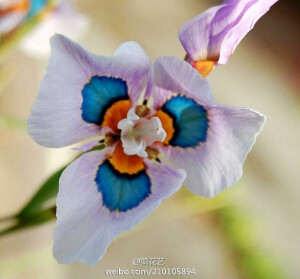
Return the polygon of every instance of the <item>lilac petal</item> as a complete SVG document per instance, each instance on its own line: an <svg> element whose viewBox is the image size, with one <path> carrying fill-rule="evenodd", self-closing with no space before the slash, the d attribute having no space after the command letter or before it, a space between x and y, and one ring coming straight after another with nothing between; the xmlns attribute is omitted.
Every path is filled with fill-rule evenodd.
<svg viewBox="0 0 300 279"><path fill-rule="evenodd" d="M207 112L205 118L201 112L199 119L184 118L184 111L180 113L180 106L174 106L169 108L175 112L171 115L173 121L177 121L175 117L179 117L179 123L183 129L174 133L171 139L168 146L157 145L161 150L172 165L177 168L185 169L187 173L187 177L184 185L195 194L206 197L212 197L228 187L236 183L242 174L242 167L246 157L254 144L256 136L261 130L264 122L264 118L261 114L246 108L236 108L219 105L214 100L210 91L207 81L202 78L192 66L185 62L175 58L165 57L158 59L154 65L154 98L158 97L159 101L155 103L157 109L164 108L166 104L175 99L170 97L179 93L185 105L188 102L183 99L193 99L199 106L190 101L192 108L199 107L203 113ZM176 136L183 136L183 140L179 144L171 140ZM195 124L200 128L188 130L191 127L196 127ZM189 124L190 119L193 119L190 127ZM198 144L194 144L194 140L198 140ZM197 110L190 111L196 113ZM198 116L194 113L194 118ZM179 128L174 125L174 129Z"/></svg>
<svg viewBox="0 0 300 279"><path fill-rule="evenodd" d="M138 224L156 208L160 203L164 199L175 193L180 188L185 177L185 172L181 170L176 170L154 161L145 160L146 171L151 181L151 194L137 206L126 211L112 211L104 205L102 195L97 186L95 178L97 170L107 157L104 151L93 151L83 155L70 165L63 173L60 180L60 185L57 200L57 221L54 233L54 245L53 252L55 257L59 263L81 262L90 265L95 265L104 255L108 246L114 238L122 232L131 229Z"/></svg>
<svg viewBox="0 0 300 279"><path fill-rule="evenodd" d="M60 35L55 35L51 40L51 44L52 52L47 72L41 84L38 96L32 108L30 116L28 120L28 132L33 139L40 144L49 147L60 147L69 145L79 141L101 133L99 126L89 124L83 121L80 108L82 103L81 91L83 86L96 71L94 57L77 44Z"/></svg>
<svg viewBox="0 0 300 279"><path fill-rule="evenodd" d="M137 101L139 95L146 85L150 64L145 62L148 59L137 44L133 42L122 44L113 57L96 56L89 53L82 47L61 35L55 35L51 40L52 53L47 73L41 84L40 90L37 98L32 108L31 114L28 121L28 132L35 141L42 145L49 147L59 147L66 146L87 138L102 135L101 127L92 123L88 123L83 120L81 108L83 100L82 97L82 92L84 85L88 83L93 76L100 76L121 78L126 81L128 89L128 93L133 103ZM132 54L136 51L136 55Z"/></svg>
<svg viewBox="0 0 300 279"><path fill-rule="evenodd" d="M263 115L249 109L243 108L236 108L221 106L206 107L209 117L209 125L207 138L206 142L202 143L197 148L181 148L169 146L163 147L162 151L174 167L186 169L187 177L184 184L187 188L195 194L206 197L213 197L225 189L233 185L239 180L242 175L243 164L247 156L255 142L256 137L261 130L265 119Z"/></svg>
<svg viewBox="0 0 300 279"><path fill-rule="evenodd" d="M260 17L264 15L277 0L226 0L221 5L211 8L203 13L187 22L181 29L179 32L179 38L189 57L194 61L209 60L214 60L218 62L218 64L226 64L229 57L234 51L238 44L253 27Z"/></svg>
<svg viewBox="0 0 300 279"><path fill-rule="evenodd" d="M146 88L144 96L144 100L148 101L151 97L153 89L153 66L152 66L149 72L149 74Z"/></svg>
<svg viewBox="0 0 300 279"><path fill-rule="evenodd" d="M118 70L117 75L123 78L127 81L128 85L128 91L131 100L133 104L137 103L147 83L149 73L151 66L151 62L144 50L140 46L137 42L130 41L121 44L114 54L114 61L116 61L114 67L116 71L119 66L121 70ZM117 60L120 65L116 64Z"/></svg>
<svg viewBox="0 0 300 279"><path fill-rule="evenodd" d="M98 140L93 140L95 141L91 141L78 147L75 147L71 149L73 150L83 152L89 151L90 150L96 147L101 145L101 142Z"/></svg>
<svg viewBox="0 0 300 279"><path fill-rule="evenodd" d="M195 99L198 103L213 104L217 104L210 90L209 82L203 78L199 76L198 72L195 70L186 62L174 57L159 57L154 64L154 75L153 82L155 86L153 86L151 94L152 94L154 104L154 108L157 109L161 107L163 103L175 93L180 93L190 98Z"/></svg>

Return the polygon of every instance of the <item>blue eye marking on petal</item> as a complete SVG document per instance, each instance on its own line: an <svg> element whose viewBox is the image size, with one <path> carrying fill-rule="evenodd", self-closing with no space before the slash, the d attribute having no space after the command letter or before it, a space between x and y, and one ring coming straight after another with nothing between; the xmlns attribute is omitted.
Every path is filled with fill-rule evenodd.
<svg viewBox="0 0 300 279"><path fill-rule="evenodd" d="M184 148L189 147L193 147L197 146L200 142L205 142L207 137L208 123L207 111L204 107L197 103L193 100L184 96L178 95L171 98L163 105L162 110L173 118L173 124L175 131L172 138L169 142L170 145L182 147Z"/></svg>
<svg viewBox="0 0 300 279"><path fill-rule="evenodd" d="M87 84L83 87L82 92L83 102L81 107L82 113L82 117L86 122L101 125L106 111L114 102L121 100L127 100L129 99L127 91L128 91L127 85L125 81L120 78L109 77L101 76L93 76Z"/></svg>
<svg viewBox="0 0 300 279"><path fill-rule="evenodd" d="M114 169L114 168L108 160L106 160L99 166L95 180L99 191L101 192L103 199L103 204L111 211L116 211L124 212L131 209L136 207L143 201L151 194L151 183L149 178L144 169L136 174L132 175L126 174L121 173Z"/></svg>
<svg viewBox="0 0 300 279"><path fill-rule="evenodd" d="M45 6L46 6L47 2L47 0L35 0L31 1L31 3L29 13L28 12L27 18L29 18L37 14L41 11L42 11Z"/></svg>

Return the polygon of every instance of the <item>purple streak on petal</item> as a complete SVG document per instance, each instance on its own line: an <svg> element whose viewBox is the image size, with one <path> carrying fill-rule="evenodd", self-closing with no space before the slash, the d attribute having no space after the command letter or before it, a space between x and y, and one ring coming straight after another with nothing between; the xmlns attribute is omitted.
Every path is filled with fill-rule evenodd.
<svg viewBox="0 0 300 279"><path fill-rule="evenodd" d="M125 230L129 230L138 224L156 208L160 203L164 199L175 193L180 188L185 177L185 172L181 170L175 170L163 164L148 160L145 161L147 173L149 176L152 184L151 189L151 194L138 206L125 212L110 212L102 203L102 196L97 187L95 180L97 170L99 166L106 158L106 153L103 151L93 151L83 155L71 164L63 173L60 180L59 192L57 199L57 222L53 237L54 241L53 253L58 262L62 263L81 262L90 265L95 265L104 255L108 246L115 237Z"/></svg>
<svg viewBox="0 0 300 279"><path fill-rule="evenodd" d="M222 44L220 52L220 57L218 63L221 64L226 64L230 55L232 54L239 43L254 26L257 21L269 10L271 6L279 0L271 0L265 1L259 0L256 2L254 2L252 6L246 11L244 15L238 23L231 29L229 31L226 35ZM227 2L233 2L232 0Z"/></svg>
<svg viewBox="0 0 300 279"><path fill-rule="evenodd" d="M249 8L259 0L250 1L244 6L242 2L232 1L233 3L224 6L218 10L213 19L211 23L212 28L210 30L208 46L208 53L213 57L208 57L208 59L220 56L220 47L227 33L239 23ZM224 26L224 29L219 33L215 35L216 30L215 30L214 26L222 26L222 22L228 22L228 26Z"/></svg>
<svg viewBox="0 0 300 279"><path fill-rule="evenodd" d="M179 38L189 57L195 61L204 60L216 60L220 64L226 64L229 56L232 54L238 44L242 39L253 27L259 18L264 15L277 0L271 0L267 1L261 0L242 1L236 0L223 1L222 5L211 8L200 15L187 22L181 29L179 32Z"/></svg>

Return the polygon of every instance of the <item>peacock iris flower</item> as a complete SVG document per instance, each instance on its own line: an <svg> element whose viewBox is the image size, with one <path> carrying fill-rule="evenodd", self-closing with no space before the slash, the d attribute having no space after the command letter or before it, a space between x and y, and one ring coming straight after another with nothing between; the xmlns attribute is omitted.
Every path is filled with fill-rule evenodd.
<svg viewBox="0 0 300 279"><path fill-rule="evenodd" d="M131 229L147 216L165 199L179 190L182 184L195 193L210 198L235 183L241 176L243 163L264 123L264 117L258 113L245 108L234 108L217 104L212 95L208 83L189 64L173 57L159 57L153 66L145 53L136 42L123 43L112 57L96 56L88 52L79 45L60 35L55 35L51 40L52 53L46 75L41 84L40 90L31 112L28 122L28 132L35 141L44 146L51 147L62 147L84 140L93 138L90 142L78 148L83 154L67 167L60 179L57 200L57 221L54 233L54 256L61 263L81 262L93 266L103 257L108 246L115 237L123 231ZM104 144L105 148L100 150L99 146Z"/></svg>
<svg viewBox="0 0 300 279"><path fill-rule="evenodd" d="M239 43L252 28L257 21L262 17L277 0L225 0L221 5L210 8L203 13L190 20L183 26L179 32L179 38L187 54L187 59L190 64L199 71L203 77L209 74L215 65L226 64L230 55L232 54Z"/></svg>

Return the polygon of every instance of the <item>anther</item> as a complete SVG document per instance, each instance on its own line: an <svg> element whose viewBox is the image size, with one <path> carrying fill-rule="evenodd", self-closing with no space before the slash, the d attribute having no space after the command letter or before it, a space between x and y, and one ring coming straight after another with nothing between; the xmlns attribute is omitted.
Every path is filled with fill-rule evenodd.
<svg viewBox="0 0 300 279"><path fill-rule="evenodd" d="M150 113L150 109L146 106L147 105L143 103L143 105L138 105L135 110L135 114L139 116L140 117L145 117Z"/></svg>

